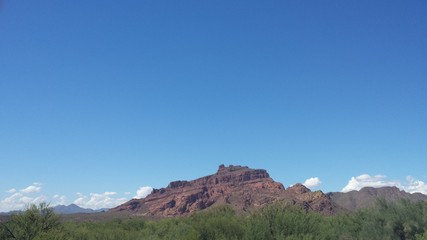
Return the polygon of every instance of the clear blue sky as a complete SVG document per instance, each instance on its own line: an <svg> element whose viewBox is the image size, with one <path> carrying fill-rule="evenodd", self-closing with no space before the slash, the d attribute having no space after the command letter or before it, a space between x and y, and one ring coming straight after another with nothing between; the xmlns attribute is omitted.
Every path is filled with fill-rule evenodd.
<svg viewBox="0 0 427 240"><path fill-rule="evenodd" d="M323 183L316 188L326 191L341 191L351 178L364 174L375 175L384 181L399 181L405 185L407 175L423 183L427 181L427 1L183 1L79 1L54 0L22 1L3 0L0 6L0 201L11 201L13 193L18 202L30 192L52 202L55 194L67 197L69 204L79 196L116 191L115 198L132 198L140 186L164 187L171 181L181 179L189 180L215 172L219 164L233 164L266 169L274 179L287 186L317 176ZM24 191L30 185L41 189Z"/></svg>

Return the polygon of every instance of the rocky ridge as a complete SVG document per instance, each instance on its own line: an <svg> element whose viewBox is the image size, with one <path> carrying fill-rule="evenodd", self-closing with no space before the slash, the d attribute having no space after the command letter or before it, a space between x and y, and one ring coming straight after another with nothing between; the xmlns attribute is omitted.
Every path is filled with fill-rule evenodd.
<svg viewBox="0 0 427 240"><path fill-rule="evenodd" d="M342 192L332 192L327 194L328 196L336 205L348 210L353 211L373 206L378 199L384 199L390 202L395 202L404 199L408 200L412 202L423 201L427 201L427 196L423 194L419 193L410 193L403 191L396 187L382 187L378 188L370 187L364 187L358 191Z"/></svg>
<svg viewBox="0 0 427 240"><path fill-rule="evenodd" d="M108 211L106 208L94 210L94 209L87 208L83 208L75 204L71 204L69 205L58 205L53 207L54 212L58 214L67 214L86 213L94 213Z"/></svg>
<svg viewBox="0 0 427 240"><path fill-rule="evenodd" d="M328 196L320 191L313 192L301 184L297 184L289 188L285 189L282 184L273 180L269 175L266 170L260 169L251 169L247 167L230 165L228 167L221 165L216 173L211 175L200 178L190 181L175 181L170 183L166 188L154 189L150 195L142 199L133 199L109 211L118 212L141 216L156 217L161 217L184 216L217 205L227 204L232 206L238 212L246 212L276 202L283 202L302 206L307 210L311 210L330 215L335 213L337 208Z"/></svg>

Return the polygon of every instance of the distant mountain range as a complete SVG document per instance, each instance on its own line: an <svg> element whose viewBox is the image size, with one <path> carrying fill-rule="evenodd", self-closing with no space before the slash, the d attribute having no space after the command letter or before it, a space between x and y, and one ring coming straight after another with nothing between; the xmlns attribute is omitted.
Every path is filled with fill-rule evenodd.
<svg viewBox="0 0 427 240"><path fill-rule="evenodd" d="M353 211L369 207L374 205L378 198L384 199L387 201L394 202L399 200L404 199L408 200L412 202L423 201L427 201L427 195L419 193L409 193L401 190L396 187L382 187L378 188L368 187L364 187L360 191L340 192L331 192L326 195L337 205L343 208L348 210Z"/></svg>
<svg viewBox="0 0 427 240"><path fill-rule="evenodd" d="M156 189L144 199L133 199L108 211L112 213L118 213L136 216L155 217L185 216L216 205L227 204L231 206L238 212L246 212L270 204L280 202L300 206L307 210L319 212L323 214L330 215L345 211L353 211L374 205L378 198L382 198L388 201L396 201L400 199L406 199L410 201L427 201L427 196L420 193L411 194L394 187L385 187L377 188L367 187L357 191L345 192L333 192L325 194L321 191L312 191L301 184L297 184L285 189L282 184L273 180L265 170L232 165L228 166L221 165L215 174L188 181L173 181L166 188Z"/></svg>
<svg viewBox="0 0 427 240"><path fill-rule="evenodd" d="M105 212L109 210L110 209L106 208L95 210L88 208L82 208L75 204L72 204L68 205L59 205L52 207L55 213L60 214L67 214L86 213L92 213ZM11 212L6 212L0 213L0 215L10 215L15 214L20 212L22 211L9 211Z"/></svg>
<svg viewBox="0 0 427 240"><path fill-rule="evenodd" d="M94 213L108 211L108 209L107 208L95 210L88 208L82 208L75 204L71 204L67 206L63 205L58 205L54 207L53 208L54 212L58 214L66 214L85 213Z"/></svg>
<svg viewBox="0 0 427 240"><path fill-rule="evenodd" d="M54 213L61 214L94 213L105 212L127 216L142 216L150 218L157 218L189 215L195 212L219 205L228 204L238 213L247 212L274 203L281 203L300 206L307 210L314 211L327 215L331 215L341 212L349 212L373 206L379 198L392 202L404 199L414 202L419 201L427 201L427 195L419 193L409 193L401 190L396 187L382 187L378 188L368 187L363 188L359 191L322 193L322 191L312 191L303 185L298 183L286 189L280 182L275 182L264 169L253 169L243 166L228 166L220 165L216 173L189 181L173 181L166 188L155 189L146 197L142 199L133 199L112 209L102 209L96 210L80 207L74 204L53 206ZM18 212L14 211L7 213L0 213L0 215L9 215Z"/></svg>

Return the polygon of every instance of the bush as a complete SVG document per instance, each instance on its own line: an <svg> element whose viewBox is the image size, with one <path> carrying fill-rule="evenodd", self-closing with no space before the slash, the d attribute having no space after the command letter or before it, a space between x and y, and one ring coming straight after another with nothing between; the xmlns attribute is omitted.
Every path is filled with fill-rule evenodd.
<svg viewBox="0 0 427 240"><path fill-rule="evenodd" d="M198 213L193 215L189 220L190 225L196 230L197 234L197 239L203 240L226 239L242 239L244 235L244 230L242 222L242 218L237 216L234 211L229 205L224 205L215 207L207 211Z"/></svg>
<svg viewBox="0 0 427 240"><path fill-rule="evenodd" d="M32 204L23 212L12 216L10 221L2 224L1 239L9 239L30 240L38 238L41 235L46 234L59 228L60 227L59 218L55 214L48 204L42 203L38 205Z"/></svg>
<svg viewBox="0 0 427 240"><path fill-rule="evenodd" d="M59 224L58 218L45 203L38 206L32 205L26 211L12 216L9 222L2 224L0 235L1 240L17 239L24 240L129 240L147 239L156 240L173 240L177 239L194 240L211 240L215 239L240 240L264 240L323 239L327 240L342 239L404 239L427 240L427 202L412 203L407 201L391 203L379 199L375 207L359 211L355 213L340 214L335 216L326 216L311 212L307 212L299 207L280 204L274 204L245 215L237 215L229 205L221 206L197 213L189 217L171 218L155 221L149 221L141 219L115 220L107 222L67 222Z"/></svg>
<svg viewBox="0 0 427 240"><path fill-rule="evenodd" d="M318 235L322 219L320 215L316 213L304 211L302 208L294 206L289 206L281 204L274 204L264 208L248 217L246 227L246 239L303 239L318 239Z"/></svg>

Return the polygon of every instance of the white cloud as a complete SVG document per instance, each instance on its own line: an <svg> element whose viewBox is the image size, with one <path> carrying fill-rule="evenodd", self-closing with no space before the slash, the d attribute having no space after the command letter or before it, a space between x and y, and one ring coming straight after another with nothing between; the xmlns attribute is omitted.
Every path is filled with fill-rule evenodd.
<svg viewBox="0 0 427 240"><path fill-rule="evenodd" d="M77 197L74 201L70 201L65 195L56 194L50 197L49 198L42 194L42 184L38 183L34 183L29 186L20 190L13 188L6 192L10 194L5 198L0 200L0 212L7 212L15 210L22 210L31 204L38 204L42 202L51 202L50 206L62 205L66 205L73 203L85 208L99 209L102 208L110 208L115 207L129 200L129 196L125 198L119 196L117 192L109 191L102 193L90 193L88 196L81 193L77 193Z"/></svg>
<svg viewBox="0 0 427 240"><path fill-rule="evenodd" d="M427 185L425 182L416 179L411 176L407 176L406 181L407 179L407 183L404 187L403 185L403 190L404 190L411 193L419 192L420 193L427 194Z"/></svg>
<svg viewBox="0 0 427 240"><path fill-rule="evenodd" d="M20 190L20 192L25 193L33 193L40 192L41 188L41 184L39 183L34 183L26 188Z"/></svg>
<svg viewBox="0 0 427 240"><path fill-rule="evenodd" d="M37 196L29 196L24 193L18 192L16 192L2 200L0 200L0 212L6 212L14 210L22 210L30 204L38 204L47 200L44 195Z"/></svg>
<svg viewBox="0 0 427 240"><path fill-rule="evenodd" d="M14 188L11 189L6 192L11 193L12 193L12 194L17 192L18 191Z"/></svg>
<svg viewBox="0 0 427 240"><path fill-rule="evenodd" d="M304 187L305 185L306 187L311 189L312 188L318 187L322 182L321 181L318 177L311 177L313 178L306 179L304 183L303 182Z"/></svg>
<svg viewBox="0 0 427 240"><path fill-rule="evenodd" d="M54 201L53 199L52 206L63 205L67 205L68 201L67 197L63 195L61 195L55 194L53 197Z"/></svg>
<svg viewBox="0 0 427 240"><path fill-rule="evenodd" d="M4 199L0 199L0 212L6 212L16 210L21 210L25 209L28 205L33 204L38 204L42 202L46 201L46 197L39 193L42 188L40 183L34 183L29 186L18 191L14 188L7 191L10 195Z"/></svg>
<svg viewBox="0 0 427 240"><path fill-rule="evenodd" d="M130 195L132 193L130 192L125 192L124 195Z"/></svg>
<svg viewBox="0 0 427 240"><path fill-rule="evenodd" d="M364 187L378 187L391 186L395 186L401 184L397 181L387 181L386 176L381 175L371 176L367 174L363 174L356 177L352 177L349 181L347 185L342 189L342 192L346 192L354 190L359 190L363 188Z"/></svg>
<svg viewBox="0 0 427 240"><path fill-rule="evenodd" d="M105 192L103 193L90 193L89 197L80 193L77 193L78 197L77 199L73 201L73 203L81 207L86 208L97 209L106 208L110 208L115 207L121 204L122 204L128 200L127 198L122 198L116 197L117 193L115 192Z"/></svg>
<svg viewBox="0 0 427 240"><path fill-rule="evenodd" d="M153 188L149 186L142 186L144 187L140 187L136 192L136 196L133 197L135 198L144 198L152 192Z"/></svg>
<svg viewBox="0 0 427 240"><path fill-rule="evenodd" d="M345 192L355 190L359 190L365 187L377 187L394 186L400 189L410 193L421 192L419 193L427 194L427 184L420 180L418 180L410 176L406 177L406 182L402 183L401 181L397 180L390 180L385 176L381 175L371 176L367 174L363 174L356 177L352 177L349 181L347 185L340 191Z"/></svg>
<svg viewBox="0 0 427 240"><path fill-rule="evenodd" d="M104 194L108 196L118 195L117 194L116 192L115 192L105 192Z"/></svg>

